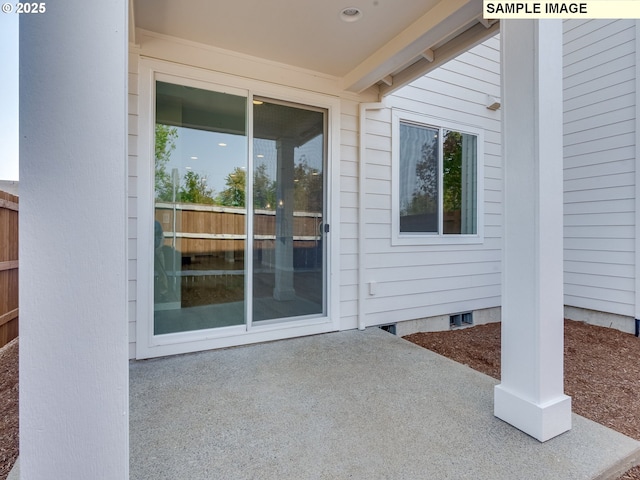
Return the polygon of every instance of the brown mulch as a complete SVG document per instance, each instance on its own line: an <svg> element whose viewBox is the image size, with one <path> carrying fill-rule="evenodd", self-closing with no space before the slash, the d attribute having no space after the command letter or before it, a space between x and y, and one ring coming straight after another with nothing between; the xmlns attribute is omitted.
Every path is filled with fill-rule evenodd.
<svg viewBox="0 0 640 480"><path fill-rule="evenodd" d="M572 397L572 409L576 413L640 441L640 339L617 330L574 321L565 320L565 393ZM476 327L440 332L420 333L404 336L407 340L496 378L500 379L500 322ZM640 465L622 475L618 480L640 480Z"/></svg>
<svg viewBox="0 0 640 480"><path fill-rule="evenodd" d="M0 381L0 480L6 479L18 455L18 343L18 337L0 349L0 370L1 374Z"/></svg>
<svg viewBox="0 0 640 480"><path fill-rule="evenodd" d="M613 329L604 328L573 321L565 321L565 392L572 397L572 407L574 412L640 441L640 339ZM403 338L499 379L500 373L500 323L495 323L464 329L441 332L413 334ZM18 338L0 349L0 447L0 480L5 480L18 454ZM622 475L618 480L640 480L640 465Z"/></svg>

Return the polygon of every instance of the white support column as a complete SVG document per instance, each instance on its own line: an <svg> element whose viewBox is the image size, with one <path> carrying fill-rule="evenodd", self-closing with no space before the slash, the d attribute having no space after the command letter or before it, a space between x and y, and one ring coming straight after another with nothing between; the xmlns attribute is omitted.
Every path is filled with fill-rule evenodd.
<svg viewBox="0 0 640 480"><path fill-rule="evenodd" d="M285 138L277 140L277 150L278 154L276 187L277 191L276 224L275 267L275 285L273 293L274 299L281 301L290 301L295 299L294 274L294 264L293 260L294 250L293 240L294 208L294 179L295 161L294 157L295 143L292 139Z"/></svg>
<svg viewBox="0 0 640 480"><path fill-rule="evenodd" d="M20 17L20 471L22 479L128 479L128 369L126 217L127 97L127 1L89 2L82 0L46 3L46 12Z"/></svg>
<svg viewBox="0 0 640 480"><path fill-rule="evenodd" d="M571 399L563 393L563 173L562 130L563 126L562 85L562 22L558 20L501 20L503 125L504 231L502 294L502 363L501 384L495 388L495 415L542 442L571 429Z"/></svg>

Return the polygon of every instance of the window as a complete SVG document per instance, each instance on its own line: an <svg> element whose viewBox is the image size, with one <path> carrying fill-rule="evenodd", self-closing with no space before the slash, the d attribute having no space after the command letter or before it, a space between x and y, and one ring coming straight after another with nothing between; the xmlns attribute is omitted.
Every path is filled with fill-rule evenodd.
<svg viewBox="0 0 640 480"><path fill-rule="evenodd" d="M481 179L481 132L475 129L440 123L412 114L394 115L394 240L401 244L424 243L445 243L449 242L468 243L478 242L480 210L479 196Z"/></svg>

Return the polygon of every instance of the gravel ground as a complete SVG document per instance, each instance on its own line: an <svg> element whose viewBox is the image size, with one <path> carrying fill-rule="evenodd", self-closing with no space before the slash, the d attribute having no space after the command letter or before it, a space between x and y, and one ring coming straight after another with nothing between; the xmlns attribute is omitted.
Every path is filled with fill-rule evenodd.
<svg viewBox="0 0 640 480"><path fill-rule="evenodd" d="M595 326L580 322L565 320L565 393L572 397L572 409L576 413L640 441L640 339L613 329ZM500 323L441 332L411 334L403 338L496 378L500 379ZM640 480L640 465L622 475L618 480Z"/></svg>
<svg viewBox="0 0 640 480"><path fill-rule="evenodd" d="M574 412L640 441L640 339L615 330L572 321L565 321L565 392L572 397L572 406ZM451 331L430 333L417 333L404 338L496 378L500 376L500 323ZM18 338L0 349L0 410L0 480L5 480L18 454ZM621 476L618 480L640 480L640 465Z"/></svg>
<svg viewBox="0 0 640 480"><path fill-rule="evenodd" d="M16 338L0 349L0 372L2 372L0 379L0 480L4 480L10 471L18 455L18 339Z"/></svg>

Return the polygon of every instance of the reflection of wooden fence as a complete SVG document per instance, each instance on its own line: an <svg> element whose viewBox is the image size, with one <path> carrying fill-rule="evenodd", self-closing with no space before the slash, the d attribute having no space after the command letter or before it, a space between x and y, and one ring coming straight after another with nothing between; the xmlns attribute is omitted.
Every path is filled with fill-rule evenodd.
<svg viewBox="0 0 640 480"><path fill-rule="evenodd" d="M0 190L0 348L18 336L18 215L18 197Z"/></svg>
<svg viewBox="0 0 640 480"><path fill-rule="evenodd" d="M175 235L175 249L181 252L183 256L220 254L230 252L243 252L246 237L245 226L246 210L241 208L176 203L174 221L174 205L170 203L156 203L155 218L162 227L165 243L170 243ZM321 213L293 212L293 240L296 248L313 248L321 238L322 217ZM254 211L254 238L256 242L255 249L272 249L275 238L276 212L267 210Z"/></svg>

